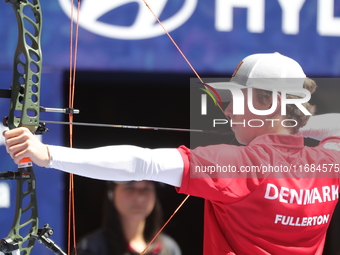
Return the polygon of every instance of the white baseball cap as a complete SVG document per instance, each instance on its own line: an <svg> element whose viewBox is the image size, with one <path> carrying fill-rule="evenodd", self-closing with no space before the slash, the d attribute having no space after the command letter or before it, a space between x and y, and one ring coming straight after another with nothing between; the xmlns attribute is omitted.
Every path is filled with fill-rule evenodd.
<svg viewBox="0 0 340 255"><path fill-rule="evenodd" d="M232 97L229 89L234 88L244 89L249 87L266 90L282 92L282 90L289 91L289 94L302 97L305 95L300 93L306 76L300 65L294 60L279 53L274 53L254 54L246 57L240 62L231 78L229 82L224 82L206 83L215 89L219 94L223 102L231 101ZM294 90L298 90L295 93Z"/></svg>

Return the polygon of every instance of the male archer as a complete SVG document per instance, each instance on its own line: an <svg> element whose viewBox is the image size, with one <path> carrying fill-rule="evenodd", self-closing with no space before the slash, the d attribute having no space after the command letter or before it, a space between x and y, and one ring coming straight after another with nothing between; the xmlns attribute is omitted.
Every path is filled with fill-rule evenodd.
<svg viewBox="0 0 340 255"><path fill-rule="evenodd" d="M315 112L315 107L305 101L306 94L315 92L316 83L307 77L298 63L292 59L278 53L250 55L243 60L229 83L213 85L221 93L229 93L225 100L232 100L224 112L227 118L234 124L232 128L236 138L243 146L222 144L190 149L183 146L176 148L149 149L126 145L101 147L92 149L74 149L42 144L25 127L4 132L7 150L17 164L24 157L30 157L32 161L38 165L96 179L121 181L132 180L151 180L166 183L175 187L178 192L205 198L204 255L249 254L322 254L326 233L335 207L338 201L340 162L340 117L335 114L309 117ZM317 147L305 147L303 137L311 137L321 141ZM236 106L243 108L242 115L237 112ZM227 171L225 166L233 166L233 171ZM201 170L208 168L216 170L212 171ZM236 96L234 91L241 91ZM262 125L255 125L256 121Z"/></svg>

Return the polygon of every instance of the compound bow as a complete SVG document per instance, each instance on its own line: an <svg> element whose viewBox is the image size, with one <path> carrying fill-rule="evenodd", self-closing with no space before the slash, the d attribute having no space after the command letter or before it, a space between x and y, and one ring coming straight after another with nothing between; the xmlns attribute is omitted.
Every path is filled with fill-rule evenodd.
<svg viewBox="0 0 340 255"><path fill-rule="evenodd" d="M40 107L40 86L42 63L42 57L40 45L40 41L42 22L41 6L39 0L6 0L4 1L11 4L15 12L18 25L18 43L14 58L13 78L13 82L11 90L0 90L0 97L11 98L9 115L4 119L4 124L10 128L27 127L32 133L41 134L48 131L43 123L39 121L40 111L46 111L46 108ZM8 172L0 173L0 180L17 180L17 198L15 218L12 227L8 236L0 241L0 255L19 255L22 251L24 255L29 255L33 248L36 239L56 254L67 255L49 238L53 233L52 229L47 223L42 229L38 229L38 217L36 187L36 181L32 165L31 159L24 159L19 165L17 172ZM165 32L203 85L206 86L203 81L182 52L145 0L143 0ZM64 109L55 109L49 108L51 111L62 112L70 114L79 112L71 107ZM183 204L189 196L188 195L155 237L154 240ZM173 129L169 128L169 130L182 131L198 131L192 130ZM22 236L20 232L29 229L26 235ZM161 129L163 128L141 127L143 129ZM110 125L116 127L126 127L121 125ZM221 110L221 106L217 105Z"/></svg>
<svg viewBox="0 0 340 255"><path fill-rule="evenodd" d="M11 4L15 12L18 25L18 42L14 57L13 80L11 90L1 90L0 97L10 97L10 106L9 115L4 120L4 124L11 129L19 127L27 127L32 133L41 134L47 131L44 124L39 121L40 111L40 86L42 63L42 57L40 43L42 20L41 6L39 0L4 0L8 3ZM16 201L16 210L12 227L7 237L0 240L0 254L11 255L20 255L18 254L30 255L36 240L42 243L48 248L56 254L67 255L49 238L53 233L53 229L47 224L41 229L38 228L38 214L36 188L36 179L33 169L33 165L29 158L25 158L18 166L18 172L6 172L0 173L0 180L17 180Z"/></svg>

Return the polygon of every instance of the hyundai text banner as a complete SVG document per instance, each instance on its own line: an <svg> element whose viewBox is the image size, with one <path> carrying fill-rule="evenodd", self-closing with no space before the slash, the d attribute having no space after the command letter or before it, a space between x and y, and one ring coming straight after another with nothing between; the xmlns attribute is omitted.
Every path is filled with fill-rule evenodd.
<svg viewBox="0 0 340 255"><path fill-rule="evenodd" d="M217 0L148 0L147 2L152 10L162 21L164 25L197 71L207 73L232 73L238 62L246 56L254 53L279 52L296 60L301 64L308 76L336 76L340 74L340 51L338 46L340 41L340 1L336 0ZM78 68L89 69L101 69L149 71L190 72L190 69L142 0L99 1L83 0L81 3L79 41ZM69 47L71 7L71 0L58 0L54 1L42 1L43 21L42 44L44 59L44 65L56 68L67 68L69 64ZM11 66L17 31L12 8L3 2L0 9L0 25L1 37L0 46L2 50L0 66ZM77 7L75 5L72 19L77 20Z"/></svg>

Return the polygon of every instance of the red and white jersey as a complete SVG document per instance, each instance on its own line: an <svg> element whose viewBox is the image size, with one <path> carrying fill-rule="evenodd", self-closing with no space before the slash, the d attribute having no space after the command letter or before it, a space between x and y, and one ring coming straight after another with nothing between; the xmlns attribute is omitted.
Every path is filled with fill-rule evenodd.
<svg viewBox="0 0 340 255"><path fill-rule="evenodd" d="M330 137L321 141L317 147L305 147L303 137L290 135L269 134L258 137L247 146L217 145L202 147L191 150L184 147L179 148L185 164L182 184L178 192L205 198L204 249L204 255L248 254L322 254L327 229L331 220L332 214L338 200L339 190L340 155L340 137Z"/></svg>

